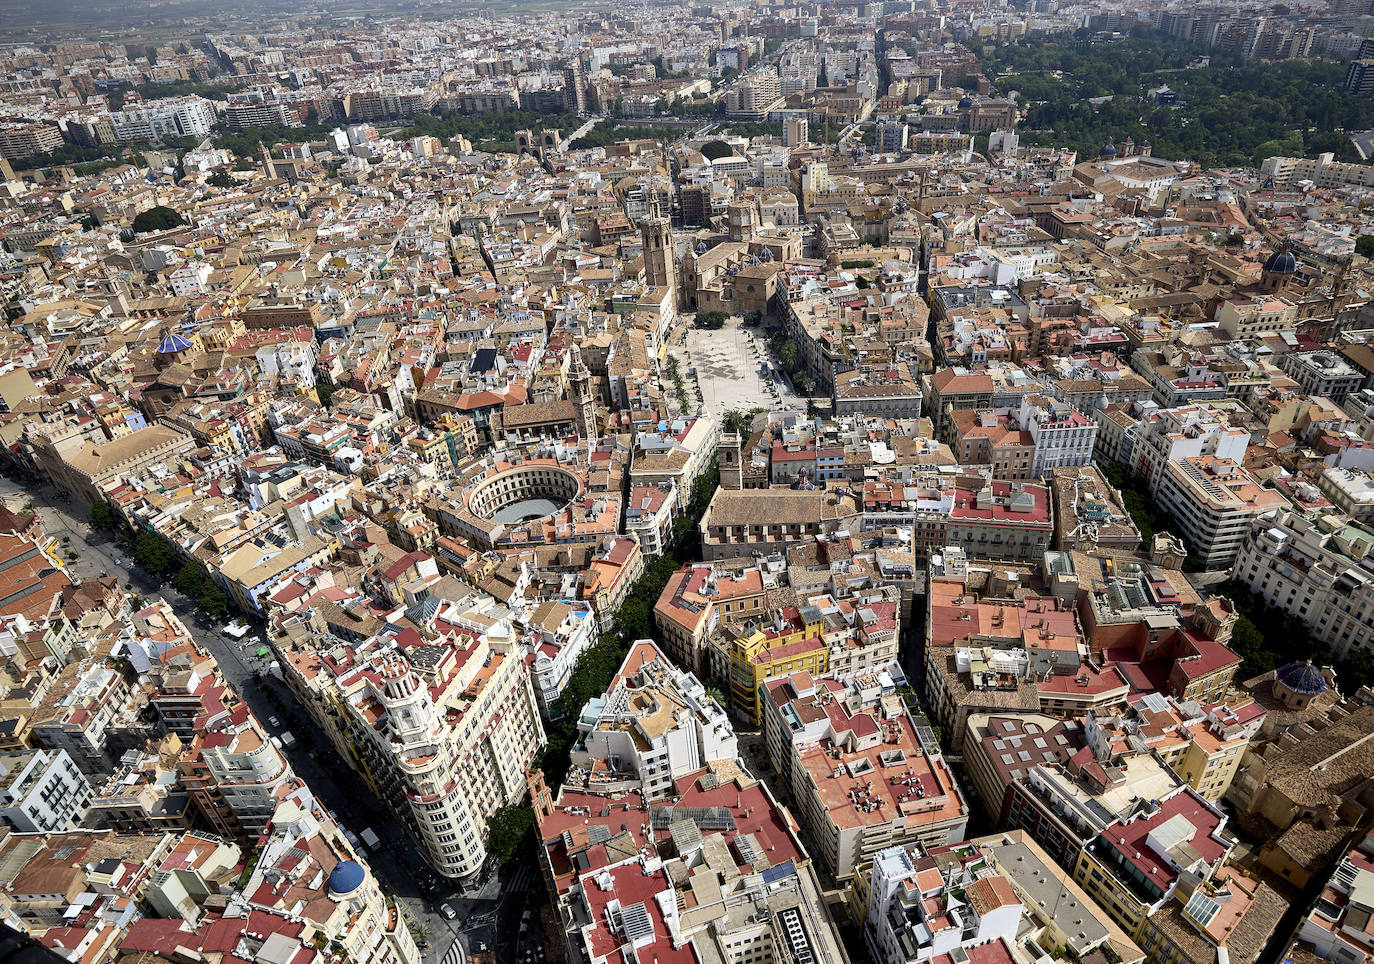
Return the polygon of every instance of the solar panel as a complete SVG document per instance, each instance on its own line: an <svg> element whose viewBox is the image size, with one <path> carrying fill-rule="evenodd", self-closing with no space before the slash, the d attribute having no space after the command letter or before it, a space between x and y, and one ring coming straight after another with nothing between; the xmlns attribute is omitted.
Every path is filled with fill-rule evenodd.
<svg viewBox="0 0 1374 964"><path fill-rule="evenodd" d="M623 927L627 938L630 943L637 945L645 941L652 940L654 936L654 928L645 905L641 902L624 907L621 914Z"/></svg>
<svg viewBox="0 0 1374 964"><path fill-rule="evenodd" d="M1185 907L1185 913L1205 929L1220 910L1219 905L1200 890L1196 890L1189 899Z"/></svg>
<svg viewBox="0 0 1374 964"><path fill-rule="evenodd" d="M796 875L796 869L793 861L789 859L778 865L762 870L761 876L765 884L771 885L788 877Z"/></svg>
<svg viewBox="0 0 1374 964"><path fill-rule="evenodd" d="M737 829L733 815L727 807L694 807L669 805L654 808L651 815L651 824L654 830L665 830L678 820L691 819L701 830L714 831L727 831Z"/></svg>

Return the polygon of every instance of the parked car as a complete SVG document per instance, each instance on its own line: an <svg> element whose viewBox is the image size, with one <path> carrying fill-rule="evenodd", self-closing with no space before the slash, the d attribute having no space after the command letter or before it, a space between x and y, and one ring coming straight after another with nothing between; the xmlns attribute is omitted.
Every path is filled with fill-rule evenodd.
<svg viewBox="0 0 1374 964"><path fill-rule="evenodd" d="M452 920L456 918L456 912L451 905L445 902L440 905L439 912L446 920Z"/></svg>

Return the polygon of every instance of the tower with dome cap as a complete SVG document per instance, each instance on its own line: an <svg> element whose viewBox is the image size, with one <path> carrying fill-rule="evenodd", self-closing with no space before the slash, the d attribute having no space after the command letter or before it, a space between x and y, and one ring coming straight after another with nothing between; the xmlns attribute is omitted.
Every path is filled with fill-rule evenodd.
<svg viewBox="0 0 1374 964"><path fill-rule="evenodd" d="M1284 292L1297 272L1297 262L1287 241L1282 241L1276 246L1274 251L1263 265L1261 275L1261 287L1267 291L1277 293Z"/></svg>

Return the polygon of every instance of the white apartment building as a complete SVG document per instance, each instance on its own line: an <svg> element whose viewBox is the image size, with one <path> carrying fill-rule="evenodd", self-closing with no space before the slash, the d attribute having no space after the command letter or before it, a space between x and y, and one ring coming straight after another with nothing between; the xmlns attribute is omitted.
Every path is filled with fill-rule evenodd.
<svg viewBox="0 0 1374 964"><path fill-rule="evenodd" d="M1157 488L1165 467L1170 463L1193 457L1208 456L1242 462L1251 437L1247 430L1231 426L1223 413L1201 405L1185 405L1172 408L1145 411L1137 428L1137 438L1131 449L1131 470L1145 479L1152 492Z"/></svg>
<svg viewBox="0 0 1374 964"><path fill-rule="evenodd" d="M1367 472L1336 467L1331 467L1323 470L1317 479L1317 486L1324 496L1343 513L1355 521L1367 524L1374 524L1374 477Z"/></svg>
<svg viewBox="0 0 1374 964"><path fill-rule="evenodd" d="M664 554L673 533L673 522L677 514L678 502L675 483L668 483L655 486L635 486L631 488L630 497L625 510L625 531L636 538L645 557L652 558Z"/></svg>
<svg viewBox="0 0 1374 964"><path fill-rule="evenodd" d="M1281 182L1289 182L1297 180L1311 180L1319 187L1325 188L1354 186L1359 187L1374 187L1374 169L1364 164L1335 161L1333 152L1325 152L1314 158L1272 156L1265 159L1261 166L1261 173Z"/></svg>
<svg viewBox="0 0 1374 964"><path fill-rule="evenodd" d="M741 77L727 93L725 97L727 112L730 116L758 120L765 119L769 111L777 108L783 99L779 75L770 69L764 69Z"/></svg>
<svg viewBox="0 0 1374 964"><path fill-rule="evenodd" d="M1311 519L1295 511L1270 512L1252 521L1231 574L1270 604L1302 620L1309 628L1315 642L1331 647L1337 658L1344 659L1353 651L1374 649L1374 572L1367 561L1374 548L1374 530L1356 522L1346 523L1332 517Z"/></svg>
<svg viewBox="0 0 1374 964"><path fill-rule="evenodd" d="M1325 960L1350 964L1369 960L1374 947L1367 929L1369 920L1374 914L1374 870L1370 869L1370 858L1374 856L1374 836L1367 834L1341 860L1325 885L1311 912L1299 925L1295 940L1317 957Z"/></svg>
<svg viewBox="0 0 1374 964"><path fill-rule="evenodd" d="M176 268L169 277L174 293L177 297L188 297L204 293L206 284L213 270L209 265L203 262L192 262Z"/></svg>
<svg viewBox="0 0 1374 964"><path fill-rule="evenodd" d="M582 653L597 640L597 621L591 607L583 602L547 601L534 608L524 620L523 641L526 653L533 656L532 670L534 690L546 717L554 703L562 694Z"/></svg>
<svg viewBox="0 0 1374 964"><path fill-rule="evenodd" d="M155 100L128 107L110 115L116 136L121 140L130 140L143 138L158 139L165 137L202 137L211 133L216 126L217 118L213 102L198 96L187 96Z"/></svg>
<svg viewBox="0 0 1374 964"><path fill-rule="evenodd" d="M1278 360L1279 367L1296 381L1305 395L1328 397L1338 402L1360 389L1367 374L1337 352L1325 350L1315 350L1304 352L1290 352L1280 356Z"/></svg>
<svg viewBox="0 0 1374 964"><path fill-rule="evenodd" d="M685 511L691 499L695 480L709 469L719 441L718 427L710 415L704 413L691 418L679 418L656 431L641 431L636 434L630 475L632 485L657 485L670 483L674 486L678 511Z"/></svg>
<svg viewBox="0 0 1374 964"><path fill-rule="evenodd" d="M25 752L0 754L0 822L20 832L64 832L78 828L91 798L91 788L80 770L65 750L36 749Z"/></svg>
<svg viewBox="0 0 1374 964"><path fill-rule="evenodd" d="M331 635L313 614L278 614L272 632L287 682L369 787L400 817L432 866L447 878L470 879L480 872L488 854L485 839L488 819L498 808L518 802L526 792L526 773L545 741L529 669L510 619L496 618L481 606L442 603L432 617L440 638L428 641L413 630L382 634L354 645Z"/></svg>
<svg viewBox="0 0 1374 964"><path fill-rule="evenodd" d="M290 766L245 705L240 705L231 713L209 723L206 732L198 738L202 759L224 805L234 813L243 828L244 839L255 840L270 820L283 790L296 778Z"/></svg>
<svg viewBox="0 0 1374 964"><path fill-rule="evenodd" d="M1208 569L1223 569L1233 565L1253 518L1288 505L1283 495L1256 482L1238 462L1213 456L1196 456L1170 462L1159 477L1155 490L1156 501L1173 517L1180 534Z"/></svg>
<svg viewBox="0 0 1374 964"><path fill-rule="evenodd" d="M1018 417L1021 426L1029 432L1034 442L1031 470L1031 478L1044 478L1051 474L1054 468L1085 465L1091 462L1096 439L1097 427L1093 421L1067 404L1041 395L1027 395L1022 401Z"/></svg>
<svg viewBox="0 0 1374 964"><path fill-rule="evenodd" d="M611 794L640 791L649 800L672 796L676 779L716 761L737 759L737 739L724 708L708 695L697 677L674 666L651 640L636 640L606 695L589 701L577 726L583 734L582 747L574 751L567 785L580 786L591 792Z"/></svg>
<svg viewBox="0 0 1374 964"><path fill-rule="evenodd" d="M1001 941L1014 944L1025 908L1010 882L984 861L949 859L938 862L928 857L920 846L894 847L883 851L875 858L870 876L864 937L873 960L879 964L914 964L934 960L972 960L966 949Z"/></svg>

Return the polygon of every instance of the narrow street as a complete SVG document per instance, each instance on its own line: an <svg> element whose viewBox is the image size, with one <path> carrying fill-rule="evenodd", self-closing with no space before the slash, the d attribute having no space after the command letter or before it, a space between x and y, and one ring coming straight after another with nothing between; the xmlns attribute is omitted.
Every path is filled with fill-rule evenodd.
<svg viewBox="0 0 1374 964"><path fill-rule="evenodd" d="M197 611L194 602L136 567L122 545L109 536L92 531L87 523L89 508L46 484L31 488L0 476L0 499L16 511L32 501L51 537L68 542L59 548L65 566L75 580L111 575L140 598L160 597L171 606L193 637L216 658L222 673L272 736L288 730L296 739L281 751L296 772L345 829L356 836L369 826L382 841L378 848L361 848L367 861L417 931L429 944L422 953L425 964L462 964L468 954L485 946L496 949L498 933L508 940L498 960L515 962L518 942L509 939L518 930L520 913L535 883L529 855L496 872L478 892L465 895L444 889L430 902L420 889L419 876L426 866L401 824L333 753L328 740L285 687L254 654L261 644L260 626L250 622L251 631L238 641ZM437 911L445 900L456 911L451 922ZM449 955L456 941L460 951Z"/></svg>

